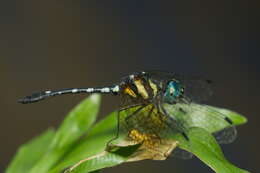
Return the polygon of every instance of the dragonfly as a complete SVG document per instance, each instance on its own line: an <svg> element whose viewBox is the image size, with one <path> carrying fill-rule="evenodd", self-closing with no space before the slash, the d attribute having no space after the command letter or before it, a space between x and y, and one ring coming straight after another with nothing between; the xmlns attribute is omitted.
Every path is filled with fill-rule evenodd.
<svg viewBox="0 0 260 173"><path fill-rule="evenodd" d="M119 82L109 86L101 87L95 87L73 88L54 90L48 90L37 92L18 100L21 104L27 104L41 101L47 98L67 94L80 94L85 93L89 94L94 93L111 94L120 97L120 105L118 111L118 127L116 136L110 142L118 138L121 129L128 132L129 134L134 131L143 134L152 134L153 138L158 139L163 138L168 134L172 132L180 133L188 142L189 140L187 133L188 127L185 126L185 122L183 122L171 115L165 108L165 104L175 106L178 111L185 115L195 111L203 113L207 112L216 119L222 121L227 124L227 128L213 134L215 138L220 144L224 144L233 142L237 135L236 130L231 119L220 113L209 108L203 109L204 112L200 109L190 105L195 103L203 105L206 100L212 95L211 85L211 81L198 78L185 77L182 75L170 72L156 71L139 71L122 78ZM173 152L173 156L185 159L192 158L192 154L186 151L177 148Z"/></svg>

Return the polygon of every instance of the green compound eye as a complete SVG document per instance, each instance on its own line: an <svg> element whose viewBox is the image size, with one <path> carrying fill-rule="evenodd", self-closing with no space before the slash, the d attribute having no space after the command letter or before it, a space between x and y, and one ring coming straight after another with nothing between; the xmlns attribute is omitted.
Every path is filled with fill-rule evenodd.
<svg viewBox="0 0 260 173"><path fill-rule="evenodd" d="M176 103L176 102L178 98L182 93L183 88L182 87L180 83L176 81L172 81L168 82L164 95L164 101L170 104L172 104Z"/></svg>

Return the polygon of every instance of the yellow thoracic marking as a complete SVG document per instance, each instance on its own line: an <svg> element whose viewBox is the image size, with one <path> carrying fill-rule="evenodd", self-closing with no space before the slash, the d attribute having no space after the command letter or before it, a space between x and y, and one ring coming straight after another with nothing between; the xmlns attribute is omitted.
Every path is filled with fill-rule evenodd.
<svg viewBox="0 0 260 173"><path fill-rule="evenodd" d="M158 91L156 84L155 84L150 80L149 79L149 83L153 91L154 96L156 96Z"/></svg>
<svg viewBox="0 0 260 173"><path fill-rule="evenodd" d="M124 89L124 93L125 93L133 97L137 97L137 96L133 90L131 88L127 87Z"/></svg>
<svg viewBox="0 0 260 173"><path fill-rule="evenodd" d="M136 79L138 80L134 80L134 82L137 88L139 94L145 99L147 99L149 96L145 88L140 79Z"/></svg>

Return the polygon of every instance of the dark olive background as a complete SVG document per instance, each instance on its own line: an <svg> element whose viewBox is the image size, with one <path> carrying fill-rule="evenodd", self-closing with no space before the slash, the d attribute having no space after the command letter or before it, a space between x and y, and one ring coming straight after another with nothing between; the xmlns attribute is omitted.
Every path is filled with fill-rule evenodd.
<svg viewBox="0 0 260 173"><path fill-rule="evenodd" d="M246 116L250 120L247 124L239 127L239 137L233 144L223 146L224 153L229 160L240 167L256 172L259 161L259 96L260 92L259 87L260 62L259 57L259 19L257 15L260 7L252 1L224 1L193 0L183 1L179 0L171 1L121 1L117 0L103 1L73 0L75 1L33 0L0 0L0 65L1 93L0 102L1 106L0 127L1 142L0 157L0 173L4 170L19 146L51 126L57 126L72 107L85 97L85 95L63 96L54 98L40 103L28 105L21 105L16 102L18 98L36 91L69 87L102 86L119 81L121 77L135 71L150 69L166 70L191 75L201 75L213 80L215 85L215 95L209 103L234 110ZM165 161L143 161L136 163L124 164L114 168L107 169L103 172L144 172L213 172L196 158L186 161L171 158ZM104 96L100 118L116 108L117 102L116 97Z"/></svg>

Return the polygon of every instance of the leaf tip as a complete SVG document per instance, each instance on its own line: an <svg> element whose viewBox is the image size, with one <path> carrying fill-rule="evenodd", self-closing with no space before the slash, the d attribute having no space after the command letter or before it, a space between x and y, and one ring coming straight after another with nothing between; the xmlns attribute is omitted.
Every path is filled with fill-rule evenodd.
<svg viewBox="0 0 260 173"><path fill-rule="evenodd" d="M242 122L245 123L249 122L248 121L248 119L246 117L242 116L241 119L242 117Z"/></svg>

